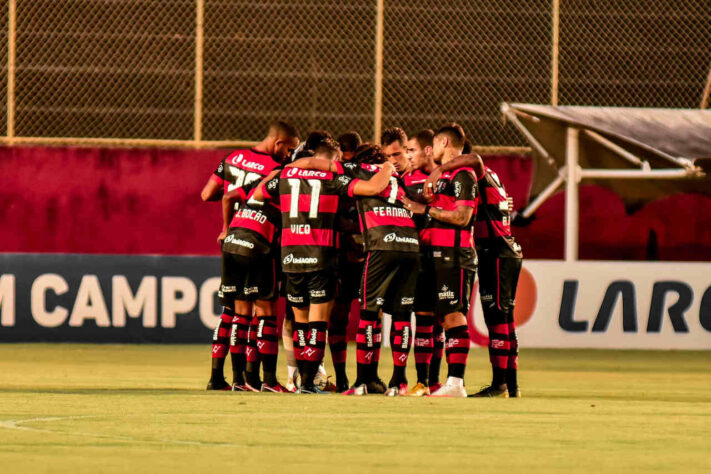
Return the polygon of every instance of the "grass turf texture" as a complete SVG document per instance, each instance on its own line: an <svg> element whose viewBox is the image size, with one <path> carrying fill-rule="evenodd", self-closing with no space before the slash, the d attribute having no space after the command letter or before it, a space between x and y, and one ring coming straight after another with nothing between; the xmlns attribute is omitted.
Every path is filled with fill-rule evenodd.
<svg viewBox="0 0 711 474"><path fill-rule="evenodd" d="M223 470L246 472L298 472L305 470L367 473L411 469L440 472L710 472L711 466L711 365L708 352L595 351L581 350L524 350L521 354L523 399L450 399L279 395L203 391L209 374L209 346L2 344L0 348L0 464L2 472L216 472ZM486 382L490 376L485 349L473 349L466 379L470 392ZM390 351L383 350L381 376L387 381L390 374ZM350 374L354 374L354 347L349 347ZM412 367L408 374L411 383L416 379Z"/></svg>

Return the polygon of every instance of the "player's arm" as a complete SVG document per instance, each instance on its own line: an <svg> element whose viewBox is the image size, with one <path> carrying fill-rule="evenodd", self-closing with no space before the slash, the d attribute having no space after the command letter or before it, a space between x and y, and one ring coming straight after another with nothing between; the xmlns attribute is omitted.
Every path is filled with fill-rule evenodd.
<svg viewBox="0 0 711 474"><path fill-rule="evenodd" d="M338 165L331 160L320 158L308 157L300 158L289 164L285 167L293 167L302 169L315 170L326 172L338 172Z"/></svg>
<svg viewBox="0 0 711 474"><path fill-rule="evenodd" d="M215 176L213 174L207 182L203 188L201 192L201 198L203 202L211 201L215 201L219 200L223 189L223 184L218 182Z"/></svg>
<svg viewBox="0 0 711 474"><path fill-rule="evenodd" d="M423 194L430 201L434 193L434 186L440 178L443 173L466 167L473 169L477 178L484 176L485 172L485 168L482 158L477 154L473 154L469 155L462 155L455 158L450 161L435 168L428 177L424 185Z"/></svg>
<svg viewBox="0 0 711 474"><path fill-rule="evenodd" d="M389 162L385 162L377 173L368 180L357 180L352 189L352 194L360 196L372 196L380 194L389 185L391 176L394 171L394 167Z"/></svg>
<svg viewBox="0 0 711 474"><path fill-rule="evenodd" d="M426 214L435 219L441 222L450 224L461 227L466 226L472 218L474 207L467 205L458 205L454 210L447 210L427 205L417 202L411 200L404 196L402 199L406 209L410 210L413 214Z"/></svg>
<svg viewBox="0 0 711 474"><path fill-rule="evenodd" d="M201 192L201 197L202 201L218 201L223 193L225 180L224 177L224 162L221 161L214 173L210 177Z"/></svg>
<svg viewBox="0 0 711 474"><path fill-rule="evenodd" d="M278 176L281 171L282 170L278 168L274 170L256 186L251 195L252 198L258 201L265 202L275 198L278 194Z"/></svg>

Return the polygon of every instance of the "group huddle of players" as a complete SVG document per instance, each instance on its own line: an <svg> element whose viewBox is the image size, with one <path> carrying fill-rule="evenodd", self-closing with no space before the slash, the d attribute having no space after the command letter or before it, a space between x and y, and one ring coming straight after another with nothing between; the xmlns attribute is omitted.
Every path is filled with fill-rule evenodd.
<svg viewBox="0 0 711 474"><path fill-rule="evenodd" d="M350 395L376 394L422 396L467 397L463 382L470 345L467 315L472 286L478 272L482 307L489 333L489 351L493 374L491 384L468 396L491 397L520 397L517 379L518 347L513 316L514 301L522 254L509 229L512 204L496 174L485 165L479 155L470 153L464 130L456 124L419 132L409 139L400 127L383 132L380 144L362 143L359 135L352 131L334 140L328 132L312 132L301 145L295 128L284 122L274 122L263 141L253 148L234 151L222 160L202 191L202 200L222 200L223 231L218 238L222 246L222 279L219 295L224 309L213 337L211 378L207 390L318 393L335 391ZM360 300L357 339L357 376L351 386L346 373L347 327L353 299ZM390 338L394 372L387 386L378 376L383 312L391 316ZM286 386L277 381L277 359L282 338L288 366ZM418 382L409 389L405 373L412 341ZM325 377L322 363L328 341L336 377L335 386ZM275 304L280 295L286 298L287 314L279 335ZM229 352L232 361L233 384L224 380L224 362ZM446 382L440 383L440 364L445 353L448 367ZM415 312L414 338L411 320Z"/></svg>

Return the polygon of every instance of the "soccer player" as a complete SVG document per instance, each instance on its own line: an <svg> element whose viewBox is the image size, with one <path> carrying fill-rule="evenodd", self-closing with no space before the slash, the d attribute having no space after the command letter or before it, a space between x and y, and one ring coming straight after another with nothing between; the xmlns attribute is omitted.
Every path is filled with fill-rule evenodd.
<svg viewBox="0 0 711 474"><path fill-rule="evenodd" d="M420 248L420 267L416 287L414 308L416 316L416 324L414 344L414 352L417 376L417 383L410 391L410 396L424 396L439 388L439 370L444 348L444 336L442 326L434 315L435 303L434 293L430 290L435 287L434 274L434 263L431 249L421 241ZM418 202L424 202L423 189L427 176L436 166L432 154L434 133L432 130L422 130L407 142L407 156L412 167L402 175L409 197ZM425 220L423 215L416 215L413 220L420 231L424 230Z"/></svg>
<svg viewBox="0 0 711 474"><path fill-rule="evenodd" d="M314 378L323 359L329 317L335 293L335 272L337 256L334 228L340 195L361 195L368 196L378 194L388 185L392 170L391 166L384 166L368 181L355 178L342 174L341 163L330 161L331 171L327 172L297 168L298 163L291 164L277 176L261 185L255 194L256 199L279 199L282 215L282 249L281 254L283 269L287 276L287 300L292 304L295 315L295 333L294 338L297 361L302 360L300 368L302 382L299 393L322 393L314 384ZM339 153L338 144L332 140L327 140L330 150L326 152L317 150L315 158L333 160Z"/></svg>
<svg viewBox="0 0 711 474"><path fill-rule="evenodd" d="M434 180L441 172L450 172L460 167L471 167L476 173L480 196L475 227L476 247L479 260L478 276L481 302L486 324L489 332L489 351L492 368L492 383L470 397L506 397L519 398L521 394L518 384L518 345L513 314L517 284L522 262L522 249L512 235L510 225L511 220L512 202L497 175L486 166L479 155L473 154L459 157L442 166L434 172Z"/></svg>
<svg viewBox="0 0 711 474"><path fill-rule="evenodd" d="M350 131L338 137L338 140L342 155L342 161L347 162L352 160L355 155L356 151L362 144L362 140L358 132L354 131Z"/></svg>
<svg viewBox="0 0 711 474"><path fill-rule="evenodd" d="M367 252L361 285L361 308L357 339L357 381L347 394L386 393L391 396L407 394L407 383L405 369L412 338L410 320L419 263L419 248L418 233L411 214L403 206L402 199L406 191L402 180L392 176L388 187L376 196L358 197L358 209ZM381 339L380 310L391 314L393 323L391 340L393 349L394 369L392 377L386 388L378 375ZM385 155L378 146L369 146L360 150L352 162L343 164L345 172L357 177L368 178L378 169L373 166L387 161ZM388 152L392 155L388 161L399 163L394 166L408 166L400 162L400 153L405 162L404 142L400 143L399 132L386 131L383 142L391 145L396 142L398 146L391 146ZM390 136L399 136L390 142ZM399 145L404 150L396 151Z"/></svg>
<svg viewBox="0 0 711 474"><path fill-rule="evenodd" d="M290 155L298 144L298 134L292 125L279 121L271 124L266 137L257 145L250 149L241 149L228 154L221 162L202 190L201 197L205 202L220 199L223 195L235 190L240 196L239 200L243 201L251 187L256 185L275 168ZM246 350L241 346L230 347L230 330L236 330L239 321L234 313L234 296L228 287L221 286L219 296L224 309L213 336L211 377L207 386L207 390L230 390L231 386L225 381L223 370L228 349L231 353L235 383L242 386L244 382L241 372ZM252 321L252 314L242 315Z"/></svg>
<svg viewBox="0 0 711 474"><path fill-rule="evenodd" d="M255 391L285 393L291 392L278 382L276 377L279 338L276 313L276 301L278 297L279 268L276 263L278 256L277 237L281 224L281 213L277 205L249 199L233 214L235 201L239 198L242 189L237 189L223 196L223 212L224 222L229 222L229 229L225 233L222 247L223 255L223 284L227 290L233 289L235 315L231 346L236 348L233 353L241 353L248 343L247 332L252 314L259 320L254 338L257 352L262 363L264 376L261 388L258 370L255 364L245 364L245 359L238 357L237 380L232 387L234 391ZM246 374L246 383L240 384L240 374L243 369ZM270 176L274 176L278 172L277 168Z"/></svg>
<svg viewBox="0 0 711 474"><path fill-rule="evenodd" d="M346 372L347 350L347 329L353 300L358 299L358 290L361 277L364 259L363 242L359 226L359 221L356 200L348 196L342 196L339 202L337 225L339 244L339 251L337 272L338 284L337 293L329 323L328 342L332 357L336 379L336 388L339 393L349 390L349 382ZM338 141L341 152L341 161L346 162L352 160L356 150L362 143L360 135L356 132L349 132L338 137Z"/></svg>
<svg viewBox="0 0 711 474"><path fill-rule="evenodd" d="M441 319L445 330L448 377L446 383L430 395L445 397L467 397L463 382L469 352L470 338L466 314L469 308L469 300L476 270L477 260L473 237L474 214L476 209L477 190L476 179L471 169L464 168L451 172L443 173L436 183L434 198L431 206L407 200L405 205L416 214L426 215L425 227L420 237L423 243L431 248L434 263L436 291L435 314ZM461 154L465 136L461 127L455 123L438 129L433 140L434 161L445 164Z"/></svg>

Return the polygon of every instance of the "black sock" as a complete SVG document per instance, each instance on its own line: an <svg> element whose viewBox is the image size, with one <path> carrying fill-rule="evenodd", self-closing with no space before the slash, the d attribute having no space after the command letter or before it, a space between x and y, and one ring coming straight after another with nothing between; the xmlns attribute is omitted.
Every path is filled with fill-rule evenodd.
<svg viewBox="0 0 711 474"><path fill-rule="evenodd" d="M212 358L211 379L213 381L219 381L224 379L224 366L225 358Z"/></svg>
<svg viewBox="0 0 711 474"><path fill-rule="evenodd" d="M492 383L491 385L495 388L497 388L505 384L506 384L506 369L494 367L492 369L493 372Z"/></svg>
<svg viewBox="0 0 711 474"><path fill-rule="evenodd" d="M515 392L518 388L517 373L517 369L513 368L508 368L506 372L505 382L510 393L511 392Z"/></svg>
<svg viewBox="0 0 711 474"><path fill-rule="evenodd" d="M406 368L405 366L393 366L393 374L391 379L387 387L398 387L402 383L406 383L406 376L405 372Z"/></svg>
<svg viewBox="0 0 711 474"><path fill-rule="evenodd" d="M245 369L246 371L246 359L245 354L231 353L232 366L233 374L233 382L242 385L245 383L244 374Z"/></svg>

